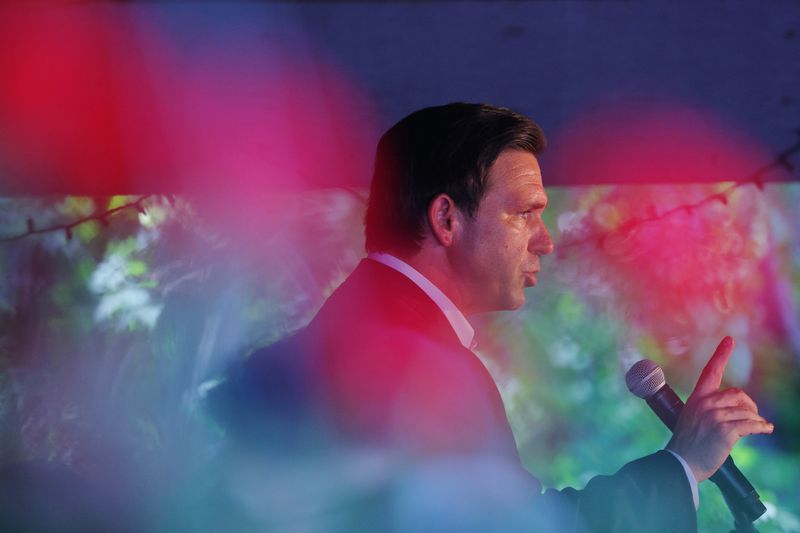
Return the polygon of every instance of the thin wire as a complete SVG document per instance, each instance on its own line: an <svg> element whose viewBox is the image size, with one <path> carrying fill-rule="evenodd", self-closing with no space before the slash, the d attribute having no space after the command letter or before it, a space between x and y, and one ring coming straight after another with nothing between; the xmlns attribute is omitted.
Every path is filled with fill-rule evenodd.
<svg viewBox="0 0 800 533"><path fill-rule="evenodd" d="M72 230L76 227L87 222L93 221L97 221L106 226L109 224L109 218L113 215L124 210L133 208L141 213L145 213L144 202L154 195L150 194L148 195L140 196L137 200L97 213L79 218L71 222L37 229L32 218L27 219L28 230L16 235L0 238L0 243L13 242L32 235L43 234L53 232L64 231L69 241L72 237Z"/></svg>
<svg viewBox="0 0 800 533"><path fill-rule="evenodd" d="M800 139L792 145L782 151L770 162L743 178L736 180L732 184L721 191L707 196L693 203L682 204L671 208L661 213L652 213L647 216L632 218L622 223L615 229L602 232L596 232L582 238L557 244L555 248L559 251L590 243L601 245L606 238L612 235L629 232L647 223L658 222L679 213L686 213L690 214L708 204L718 202L728 206L729 198L735 189L751 184L756 186L762 192L764 188L764 176L779 166L791 171L795 170L789 159L789 157L800 151Z"/></svg>
<svg viewBox="0 0 800 533"><path fill-rule="evenodd" d="M763 177L777 167L782 167L790 171L795 170L790 161L790 156L800 151L800 140L781 152L769 163L758 169L746 177L736 181L722 191L710 195L694 203L678 205L659 214L654 214L641 218L633 218L621 224L616 229L604 232L596 232L580 239L558 244L555 248L559 251L589 243L600 243L609 236L617 233L628 232L644 224L661 221L680 212L691 213L709 203L718 202L727 205L729 196L734 190L745 185L754 184L759 190L763 191L764 185ZM60 231L64 231L69 241L72 237L72 231L75 227L90 221L98 221L107 227L109 217L123 210L134 208L140 212L144 212L143 202L154 195L143 195L136 200L105 211L79 218L69 223L56 225L45 228L36 229L32 218L27 219L28 230L16 235L0 238L0 243L13 242L34 235ZM169 203L173 203L172 196Z"/></svg>

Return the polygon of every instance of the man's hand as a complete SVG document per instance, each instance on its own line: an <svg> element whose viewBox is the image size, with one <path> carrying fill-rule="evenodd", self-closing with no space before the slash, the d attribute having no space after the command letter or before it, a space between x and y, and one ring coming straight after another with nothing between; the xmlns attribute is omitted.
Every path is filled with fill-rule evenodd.
<svg viewBox="0 0 800 533"><path fill-rule="evenodd" d="M746 435L772 433L773 425L760 416L753 400L741 390L733 388L720 391L719 389L725 368L733 349L734 343L732 337L725 337L719 345L704 369L677 422L672 438L666 447L681 456L692 470L698 483L710 477L722 464L739 438Z"/></svg>

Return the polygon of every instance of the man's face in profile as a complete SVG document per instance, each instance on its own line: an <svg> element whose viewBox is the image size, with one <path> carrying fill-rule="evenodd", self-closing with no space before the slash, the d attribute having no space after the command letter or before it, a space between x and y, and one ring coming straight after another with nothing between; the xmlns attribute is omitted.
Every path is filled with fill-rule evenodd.
<svg viewBox="0 0 800 533"><path fill-rule="evenodd" d="M536 285L536 274L540 268L540 256L553 252L553 243L541 217L548 200L542 182L540 167L534 154L520 150L505 150L495 161L489 170L487 190L474 217L461 216L463 232L451 250L451 263L457 273L463 292L464 312L470 314L489 311L516 309L525 303L524 288Z"/></svg>

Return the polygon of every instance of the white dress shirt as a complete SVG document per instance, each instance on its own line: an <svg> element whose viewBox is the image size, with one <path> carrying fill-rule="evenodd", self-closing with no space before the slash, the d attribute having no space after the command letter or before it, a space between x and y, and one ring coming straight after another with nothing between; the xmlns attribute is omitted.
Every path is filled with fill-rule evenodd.
<svg viewBox="0 0 800 533"><path fill-rule="evenodd" d="M368 258L391 268L403 274L418 286L428 296L433 300L443 313L452 327L462 345L471 350L475 349L474 329L463 314L452 301L444 293L422 274L404 261L388 253L369 253Z"/></svg>
<svg viewBox="0 0 800 533"><path fill-rule="evenodd" d="M391 268L403 274L413 282L434 301L448 320L463 346L471 350L475 349L476 345L474 338L474 329L463 314L445 294L421 273L404 261L388 253L369 253L368 258ZM690 485L695 509L699 508L699 500L698 485L693 473L684 459L679 455L671 450L666 450L678 460L684 469Z"/></svg>

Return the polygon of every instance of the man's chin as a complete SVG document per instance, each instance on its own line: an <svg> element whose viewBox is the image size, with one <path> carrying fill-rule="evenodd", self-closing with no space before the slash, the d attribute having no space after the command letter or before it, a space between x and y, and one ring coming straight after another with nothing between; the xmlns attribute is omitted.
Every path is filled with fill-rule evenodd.
<svg viewBox="0 0 800 533"><path fill-rule="evenodd" d="M487 312L508 311L516 310L522 308L526 302L525 292L524 287L520 287L515 291L509 291L498 294L490 300L486 300L481 308L475 308L468 314L478 314Z"/></svg>
<svg viewBox="0 0 800 533"><path fill-rule="evenodd" d="M523 307L525 303L525 295L523 290L519 295L517 295L511 300L506 308L508 310L515 310L519 309Z"/></svg>

